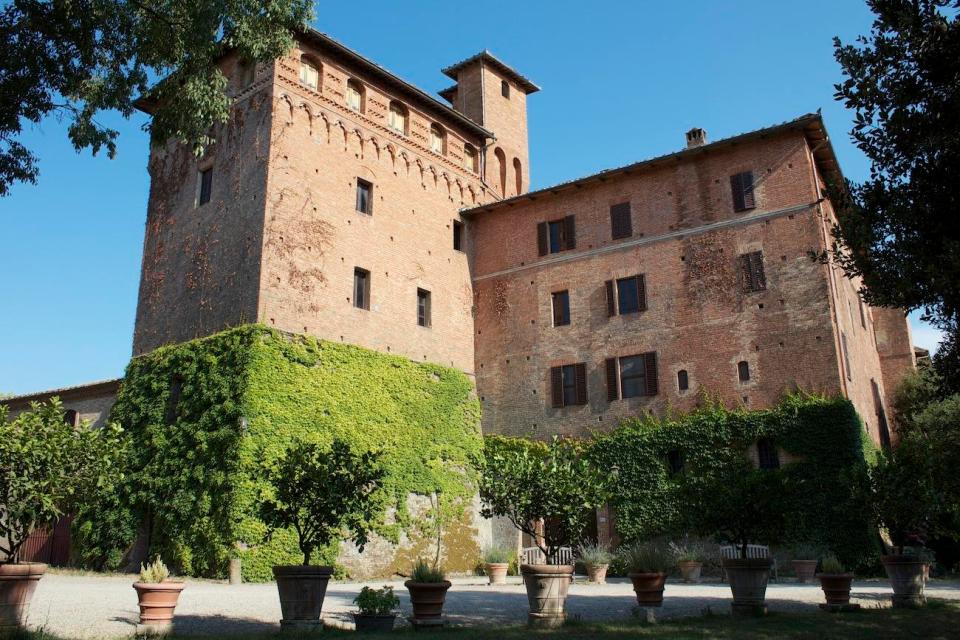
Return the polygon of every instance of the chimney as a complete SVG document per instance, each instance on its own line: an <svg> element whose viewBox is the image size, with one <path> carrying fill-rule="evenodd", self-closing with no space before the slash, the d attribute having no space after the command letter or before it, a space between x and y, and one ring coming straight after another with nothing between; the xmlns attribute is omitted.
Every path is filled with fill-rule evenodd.
<svg viewBox="0 0 960 640"><path fill-rule="evenodd" d="M706 131L696 127L689 130L686 134L687 148L702 146L706 143Z"/></svg>

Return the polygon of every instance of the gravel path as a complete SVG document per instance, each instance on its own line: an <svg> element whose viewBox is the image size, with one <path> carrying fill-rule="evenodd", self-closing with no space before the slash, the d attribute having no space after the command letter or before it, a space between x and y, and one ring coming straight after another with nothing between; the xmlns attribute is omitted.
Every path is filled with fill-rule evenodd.
<svg viewBox="0 0 960 640"><path fill-rule="evenodd" d="M136 595L132 588L133 576L79 575L52 573L43 577L35 594L28 621L30 626L67 638L117 638L133 635L138 613ZM232 585L211 581L188 581L177 608L176 621L178 633L201 634L272 632L279 629L280 608L275 583ZM450 623L460 625L524 624L526 620L527 602L520 578L510 578L507 586L490 587L479 578L454 578L445 608ZM610 620L630 617L636 604L630 583L624 579L613 579L606 585L590 585L579 580L571 587L567 605L568 615L586 620ZM708 607L717 614L729 612L730 594L728 585L717 583L690 585L668 582L660 618L701 615ZM818 584L770 583L767 593L768 608L778 611L810 611L824 598ZM364 584L355 583L330 583L324 605L323 618L329 625L352 626L352 600ZM853 601L872 607L889 605L890 591L887 580L854 582ZM960 600L960 582L935 580L928 584L927 595L934 598ZM400 599L404 615L410 615L409 599L401 581L366 582L373 587L391 583Z"/></svg>

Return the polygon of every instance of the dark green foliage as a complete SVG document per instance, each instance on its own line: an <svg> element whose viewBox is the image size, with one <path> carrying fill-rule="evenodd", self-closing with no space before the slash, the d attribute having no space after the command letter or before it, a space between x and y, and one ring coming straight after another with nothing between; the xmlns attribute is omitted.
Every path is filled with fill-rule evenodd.
<svg viewBox="0 0 960 640"><path fill-rule="evenodd" d="M135 539L138 526L149 532L151 555L159 553L184 575L224 576L230 556L241 556L245 580L270 580L272 565L297 564L303 560L294 529L279 529L270 534L260 515L260 503L272 493L265 475L294 443L303 441L328 448L336 438L345 441L355 453L381 451L383 500L395 509L395 523L376 522L373 531L395 541L403 531L415 538L430 518L413 520L407 510L408 494L441 495L437 509L454 521L474 494L471 460L480 455L479 408L469 379L459 371L302 336L289 336L260 325L248 325L206 338L160 349L131 361L111 419L124 427L130 442L126 482L116 491L103 496L97 509L81 514L75 524L80 555L88 565L117 567ZM315 550L311 563L334 564L337 544ZM477 552L475 545L459 554L472 560ZM179 382L179 402L170 400ZM458 550L447 545L447 557Z"/></svg>
<svg viewBox="0 0 960 640"><path fill-rule="evenodd" d="M227 80L215 65L220 55L233 50L243 59L266 63L286 54L293 45L292 32L302 27L312 16L312 0L203 0L137 0L38 1L14 0L0 8L0 95L5 97L0 103L0 196L7 194L10 184L21 181L35 182L38 172L35 156L17 140L25 123L37 123L54 113L70 119L68 134L77 151L88 147L95 153L105 148L110 157L115 156L117 132L98 123L98 112L115 110L125 117L132 115L135 99L148 94L151 79L166 77L149 95L157 107L150 127L155 139L161 142L175 138L200 150L212 142L211 127L227 122L231 99L226 93Z"/></svg>
<svg viewBox="0 0 960 640"><path fill-rule="evenodd" d="M852 404L845 400L795 395L789 396L774 408L759 411L731 410L711 403L689 414L659 419L651 416L629 420L610 433L598 435L588 449L600 468L618 468L618 483L611 502L617 514L617 531L626 542L640 541L664 535L682 535L692 528L703 529L691 519L701 517L687 501L699 497L709 505L709 491L721 491L715 484L741 475L744 482L756 482L777 513L770 516L786 523L780 538L783 543L808 543L834 550L850 566L868 563L877 553L869 510L862 498L868 461L874 452ZM768 438L789 455L781 470L754 477L745 451L760 438ZM683 460L683 470L672 475L668 461L672 451ZM715 521L711 536L734 525L729 517L725 523ZM766 490L783 482L782 494L770 496ZM749 490L741 485L730 491Z"/></svg>
<svg viewBox="0 0 960 640"><path fill-rule="evenodd" d="M488 437L485 444L485 462L480 482L480 495L483 505L481 513L484 517L501 516L508 518L516 528L537 538L536 522L544 521L543 542L538 544L551 565L562 546L570 546L579 542L595 509L605 504L612 486L610 470L595 466L574 441L555 439L548 445L517 439Z"/></svg>
<svg viewBox="0 0 960 640"><path fill-rule="evenodd" d="M385 586L377 590L365 585L353 601L357 606L359 615L378 616L385 616L395 612L399 606L400 602L394 593L392 587Z"/></svg>
<svg viewBox="0 0 960 640"><path fill-rule="evenodd" d="M120 479L116 464L123 454L119 441L119 430L111 423L101 429L92 429L88 423L77 427L65 423L63 406L57 397L48 402L31 404L31 408L9 421L5 406L0 405L0 549L5 561L18 561L20 548L34 529L53 525L64 514L78 508L93 494Z"/></svg>
<svg viewBox="0 0 960 640"><path fill-rule="evenodd" d="M960 317L960 228L956 216L960 203L960 117L960 0L867 0L876 17L870 34L851 45L835 40L835 56L847 78L837 86L836 98L856 113L851 138L871 162L870 178L859 185L832 185L839 224L834 227L834 255L849 276L863 277L865 299L873 305L924 310L926 317L951 336L934 360L950 390L960 392L960 349L957 342Z"/></svg>
<svg viewBox="0 0 960 640"><path fill-rule="evenodd" d="M270 530L292 528L296 531L304 565L308 565L315 549L328 547L342 540L353 540L361 552L366 543L368 532L382 518L383 502L377 498L384 472L378 465L379 454L369 451L356 455L345 442L336 438L328 450L314 443L298 443L290 448L267 476L273 495L261 502L261 517Z"/></svg>

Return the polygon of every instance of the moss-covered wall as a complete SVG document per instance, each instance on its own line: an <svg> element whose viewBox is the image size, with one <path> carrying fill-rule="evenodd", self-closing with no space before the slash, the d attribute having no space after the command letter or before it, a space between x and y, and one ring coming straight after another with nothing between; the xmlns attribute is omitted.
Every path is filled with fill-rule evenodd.
<svg viewBox="0 0 960 640"><path fill-rule="evenodd" d="M199 340L160 349L132 360L111 418L126 429L132 452L120 495L105 496L96 513L81 514L76 526L79 556L88 564L117 566L137 536L137 527L149 532L150 553L160 553L189 575L223 575L230 556L241 556L246 580L270 580L272 565L299 562L294 536L286 531L269 536L257 514L265 470L296 438L326 443L340 437L359 450L381 450L392 507L363 561L345 563L356 573L388 573L401 568L417 553L435 553L434 513L439 511L444 522L444 559L450 571L471 569L479 550L470 504L474 495L472 459L480 454L479 409L470 379L459 371L304 336L284 334L260 325L248 325ZM327 550L317 561L357 558L348 544L340 550ZM180 398L171 411L172 382L181 382Z"/></svg>

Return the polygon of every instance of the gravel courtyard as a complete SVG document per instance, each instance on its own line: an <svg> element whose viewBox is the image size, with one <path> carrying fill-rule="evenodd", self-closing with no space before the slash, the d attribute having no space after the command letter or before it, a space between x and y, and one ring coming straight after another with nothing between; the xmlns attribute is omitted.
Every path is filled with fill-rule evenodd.
<svg viewBox="0 0 960 640"><path fill-rule="evenodd" d="M40 582L29 614L29 626L67 638L109 638L129 636L134 633L138 612L136 595L132 588L133 576L80 575L56 572L48 574ZM188 581L177 608L177 627L179 633L216 635L222 633L269 632L279 629L280 608L275 584L246 584L233 586L215 581ZM510 578L508 586L488 587L485 578L454 578L445 609L450 623L457 625L518 625L526 622L527 604L524 590L519 578ZM629 618L636 604L630 583L624 579L615 579L603 586L586 584L579 579L571 588L567 606L569 615L587 620ZM664 607L657 613L660 618L700 615L709 607L716 613L729 612L730 593L728 585L712 582L696 585L669 582L666 587ZM391 584L400 598L403 615L410 612L406 589L399 580L361 583L331 583L325 600L323 616L328 625L352 627L352 600L364 584L375 586ZM824 599L818 584L803 585L790 581L769 584L767 595L769 609L777 611L809 611ZM890 590L886 580L855 582L852 600L866 607L889 606ZM935 580L928 584L927 595L932 598L960 600L960 582Z"/></svg>

